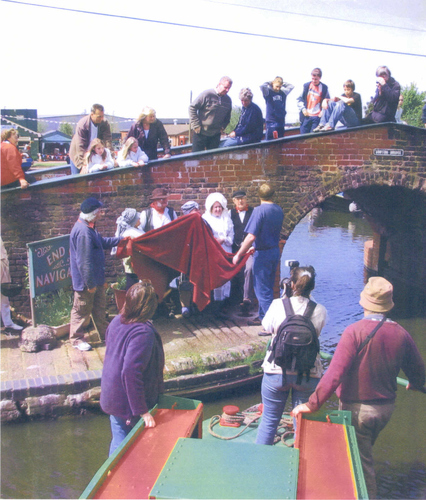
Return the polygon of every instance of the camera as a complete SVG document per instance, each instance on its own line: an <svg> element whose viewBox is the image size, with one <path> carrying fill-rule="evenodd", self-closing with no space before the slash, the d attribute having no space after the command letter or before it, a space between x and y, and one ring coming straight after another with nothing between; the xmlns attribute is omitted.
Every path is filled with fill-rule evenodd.
<svg viewBox="0 0 426 500"><path fill-rule="evenodd" d="M281 293L281 297L288 297L288 298L292 296L292 292L291 285L290 286L291 278L287 277L282 279L280 283ZM285 266L286 266L290 268L290 270L296 267L299 267L299 261L295 260L287 260L284 262Z"/></svg>

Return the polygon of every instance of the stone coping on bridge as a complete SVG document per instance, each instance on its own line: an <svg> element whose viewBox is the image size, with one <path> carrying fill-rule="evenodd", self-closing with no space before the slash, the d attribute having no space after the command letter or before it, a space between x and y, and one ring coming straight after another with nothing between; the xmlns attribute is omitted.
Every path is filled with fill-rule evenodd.
<svg viewBox="0 0 426 500"><path fill-rule="evenodd" d="M395 128L400 129L421 131L426 134L426 129L415 127L409 125L390 122L364 125L356 127L348 128L344 127L329 131L317 133L287 135L282 138L248 144L197 152L191 152L173 155L169 158L160 158L156 160L152 160L144 166L138 168L145 169L154 168L168 162L187 160L189 159L194 160L208 156L213 155L243 151L249 149L259 147L263 148L271 144L305 140L311 138L323 137L333 134L351 133L362 130L386 127L390 129ZM55 178L48 178L42 179L32 184L26 189L35 189L40 186L45 187L50 184L55 185L66 183L78 182L83 178L89 181L95 179L99 179L101 175L108 176L115 173L130 171L136 167L119 167L114 169L84 174L63 176ZM41 174L46 174L58 172L64 169L68 169L69 165L61 167L55 167L48 169L31 172L38 177ZM6 187L1 191L8 192L22 189L20 187L8 188ZM181 150L187 149L191 145L184 145L172 149ZM288 130L295 132L292 128Z"/></svg>

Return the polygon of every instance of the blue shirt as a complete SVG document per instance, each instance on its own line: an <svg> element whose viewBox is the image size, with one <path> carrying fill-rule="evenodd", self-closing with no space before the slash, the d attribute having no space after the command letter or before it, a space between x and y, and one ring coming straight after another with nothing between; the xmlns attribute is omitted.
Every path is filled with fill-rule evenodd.
<svg viewBox="0 0 426 500"><path fill-rule="evenodd" d="M260 206L255 207L249 220L245 228L245 232L252 234L256 237L254 244L255 250L264 250L278 247L279 243L284 214L282 210L278 205L269 203L261 203Z"/></svg>

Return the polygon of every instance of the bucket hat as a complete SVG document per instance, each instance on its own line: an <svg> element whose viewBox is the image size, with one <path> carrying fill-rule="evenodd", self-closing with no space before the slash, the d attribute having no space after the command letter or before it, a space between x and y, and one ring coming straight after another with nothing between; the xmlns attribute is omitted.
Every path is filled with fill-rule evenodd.
<svg viewBox="0 0 426 500"><path fill-rule="evenodd" d="M391 310L394 306L394 303L392 298L393 292L393 287L391 283L382 277L371 277L368 281L360 295L360 299L359 304L364 308L370 311L380 313L384 313Z"/></svg>

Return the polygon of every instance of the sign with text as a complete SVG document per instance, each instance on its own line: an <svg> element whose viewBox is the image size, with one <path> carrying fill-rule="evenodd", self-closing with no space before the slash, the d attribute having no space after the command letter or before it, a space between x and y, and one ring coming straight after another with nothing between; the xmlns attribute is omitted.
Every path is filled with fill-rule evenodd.
<svg viewBox="0 0 426 500"><path fill-rule="evenodd" d="M404 150L398 149L374 149L373 152L375 156L385 156L400 157L404 156Z"/></svg>
<svg viewBox="0 0 426 500"><path fill-rule="evenodd" d="M71 285L70 261L69 250L69 235L57 237L27 244L28 251L29 273L31 296L32 298L43 293L60 289Z"/></svg>

